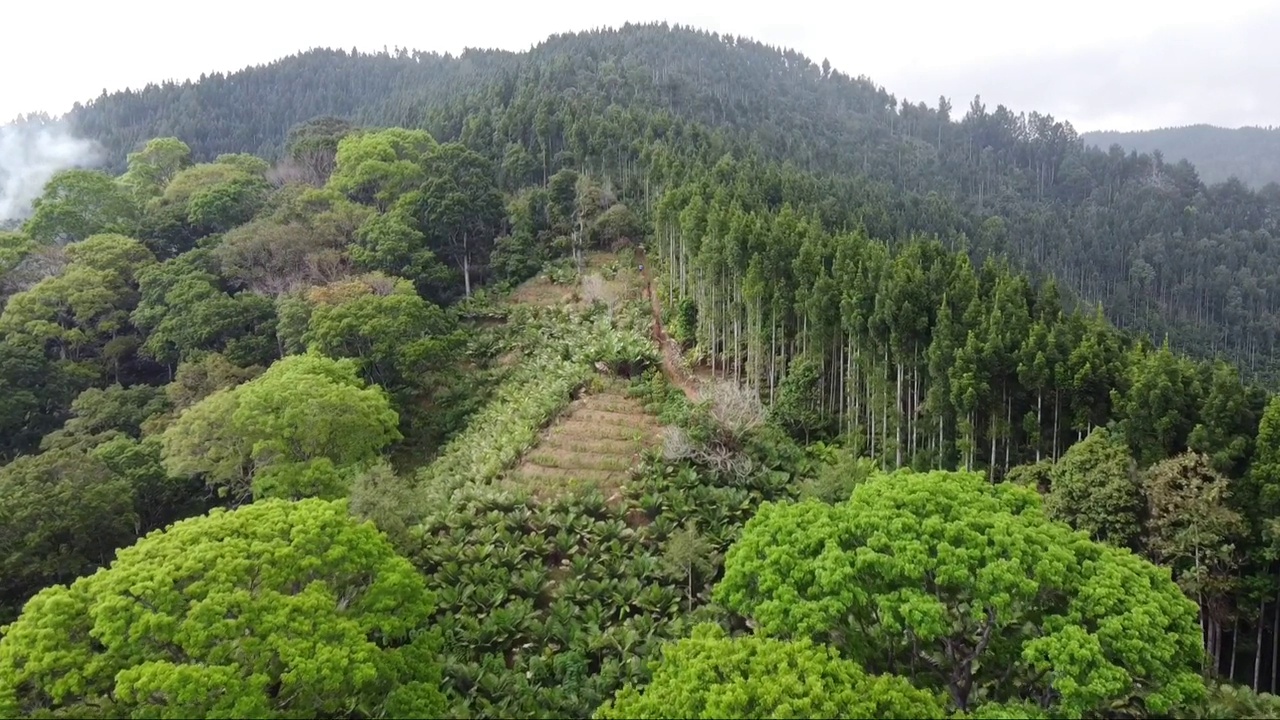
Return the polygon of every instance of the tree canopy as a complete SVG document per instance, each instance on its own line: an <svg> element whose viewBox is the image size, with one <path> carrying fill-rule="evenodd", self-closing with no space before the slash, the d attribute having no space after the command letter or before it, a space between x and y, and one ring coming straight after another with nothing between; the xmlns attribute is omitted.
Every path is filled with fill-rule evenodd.
<svg viewBox="0 0 1280 720"><path fill-rule="evenodd" d="M728 555L716 598L729 608L752 619L761 633L782 638L808 638L831 645L872 672L900 673L916 683L948 693L953 707L966 712L986 702L1032 701L1073 717L1127 705L1160 715L1199 700L1205 690L1199 676L1201 647L1196 608L1162 570L1129 552L1103 545L1046 518L1035 491L1007 484L993 486L977 474L900 471L871 479L856 488L850 501L834 506L815 502L763 506Z"/></svg>
<svg viewBox="0 0 1280 720"><path fill-rule="evenodd" d="M398 557L374 527L352 521L342 505L313 499L297 503L270 501L183 521L120 552L110 567L70 584L51 587L34 597L0 641L0 716L16 718L45 710L79 716L226 717L307 717L434 716L444 710L439 667L430 633L422 632L435 602L410 564Z"/></svg>

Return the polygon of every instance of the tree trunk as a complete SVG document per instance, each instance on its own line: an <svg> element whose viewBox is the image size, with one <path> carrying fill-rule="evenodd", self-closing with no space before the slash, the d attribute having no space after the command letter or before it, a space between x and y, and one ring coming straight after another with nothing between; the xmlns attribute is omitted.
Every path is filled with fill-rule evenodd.
<svg viewBox="0 0 1280 720"><path fill-rule="evenodd" d="M463 263L464 281L465 295L470 298L471 292L471 283L469 265L469 257L468 236L465 232L463 235L463 253L462 257Z"/></svg>
<svg viewBox="0 0 1280 720"><path fill-rule="evenodd" d="M1252 686L1255 693L1260 692L1260 677L1262 657L1263 632L1265 621L1265 599L1260 599L1256 625L1257 629L1255 641L1255 651L1253 681Z"/></svg>

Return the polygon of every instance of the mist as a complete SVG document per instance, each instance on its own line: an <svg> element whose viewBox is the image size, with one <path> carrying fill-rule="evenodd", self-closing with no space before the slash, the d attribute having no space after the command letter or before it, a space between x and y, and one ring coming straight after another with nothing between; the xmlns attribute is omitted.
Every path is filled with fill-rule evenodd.
<svg viewBox="0 0 1280 720"><path fill-rule="evenodd" d="M0 224L26 217L30 212L32 202L40 196L46 183L58 172L67 168L92 166L100 159L100 151L93 141L75 137L60 123L22 122L0 127Z"/></svg>

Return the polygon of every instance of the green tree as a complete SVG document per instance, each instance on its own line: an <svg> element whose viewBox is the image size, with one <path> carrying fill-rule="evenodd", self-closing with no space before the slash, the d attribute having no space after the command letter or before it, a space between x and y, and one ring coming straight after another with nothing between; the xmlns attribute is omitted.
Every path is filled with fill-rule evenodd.
<svg viewBox="0 0 1280 720"><path fill-rule="evenodd" d="M1072 446L1053 467L1050 473L1050 490L1045 502L1045 509L1049 516L1085 532L1096 540L1117 546L1135 548L1141 539L1145 508L1142 484L1126 444L1105 428L1098 428L1082 441Z"/></svg>
<svg viewBox="0 0 1280 720"><path fill-rule="evenodd" d="M1046 518L1035 491L1010 484L991 485L978 473L898 472L874 478L857 487L850 502L834 506L813 502L763 505L726 557L725 575L713 594L726 607L753 620L758 631L779 638L809 638L830 644L872 673L891 672L908 676L914 684L947 692L955 708L966 712L985 702L1036 702L1056 713L1076 717L1136 704L1158 715L1199 699L1205 693L1198 666L1203 647L1196 623L1196 608L1162 570L1127 551L1098 543Z"/></svg>
<svg viewBox="0 0 1280 720"><path fill-rule="evenodd" d="M424 157L425 178L419 190L405 197L403 206L431 234L438 246L454 260L463 276L466 296L471 295L473 263L478 259L487 259L505 216L504 203L495 183L495 174L491 164L483 157L460 144L448 143L434 149Z"/></svg>
<svg viewBox="0 0 1280 720"><path fill-rule="evenodd" d="M435 141L426 131L393 128L384 130L348 134L338 142L334 168L327 185L359 203L373 205L384 211L401 196L413 190L423 182L423 158L437 146Z"/></svg>
<svg viewBox="0 0 1280 720"><path fill-rule="evenodd" d="M664 545L662 560L665 572L673 578L686 584L686 599L691 612L694 600L693 591L695 580L704 580L714 573L717 566L717 559L714 546L698 532L696 525L693 521L688 521L684 527L673 532Z"/></svg>
<svg viewBox="0 0 1280 720"><path fill-rule="evenodd" d="M663 646L661 659L653 664L653 678L642 690L628 684L596 711L594 718L892 718L941 717L945 715L942 699L912 686L903 677L867 675L857 663L839 657L835 652L805 640L787 641L758 637L729 638L719 626L704 624L695 626L690 637Z"/></svg>
<svg viewBox="0 0 1280 720"><path fill-rule="evenodd" d="M445 288L456 277L436 256L429 247L427 237L416 228L413 219L404 212L391 212L371 215L360 227L356 234L356 243L349 249L352 258L361 268L410 279L423 297L439 299L446 296Z"/></svg>
<svg viewBox="0 0 1280 720"><path fill-rule="evenodd" d="M144 202L154 197L161 195L169 183L178 173L191 165L191 151L189 146L177 138L171 137L150 139L140 151L129 153L127 160L127 171L120 177L119 182L128 188L139 202Z"/></svg>
<svg viewBox="0 0 1280 720"><path fill-rule="evenodd" d="M1221 620L1214 611L1224 608L1234 585L1232 574L1240 560L1234 544L1244 537L1247 527L1243 519L1229 504L1230 494L1229 481L1214 469L1207 455L1185 453L1156 464L1144 472L1143 479L1150 514L1148 544L1153 560L1172 568L1175 580L1189 596L1194 597L1201 609L1202 626Z"/></svg>
<svg viewBox="0 0 1280 720"><path fill-rule="evenodd" d="M5 499L0 505L0 622L6 621L33 593L53 583L65 583L108 563L116 549L135 541L137 527L132 489L126 479L114 475L105 463L77 448L24 456L0 468L0 491ZM6 685L0 670L0 689Z"/></svg>
<svg viewBox="0 0 1280 720"><path fill-rule="evenodd" d="M140 217L140 209L127 189L103 172L94 170L72 169L59 172L46 184L43 194L32 204L32 215L24 227L24 233L37 244L62 244L81 241L97 234L109 233L132 234Z"/></svg>
<svg viewBox="0 0 1280 720"><path fill-rule="evenodd" d="M1128 387L1126 391L1112 390L1112 401L1121 420L1119 426L1141 466L1148 466L1187 447L1187 438L1196 424L1196 409L1199 404L1200 390L1194 367L1188 359L1174 355L1167 342L1158 350L1150 353L1136 348L1127 361Z"/></svg>
<svg viewBox="0 0 1280 720"><path fill-rule="evenodd" d="M76 394L95 378L87 376L74 363L51 360L42 348L0 340L0 420L0 461L12 459L15 455L36 449L43 435L61 426Z"/></svg>
<svg viewBox="0 0 1280 720"><path fill-rule="evenodd" d="M356 279L313 290L310 295L313 306L304 340L310 348L332 358L351 358L367 381L394 391L416 383L434 368L442 367L448 350L447 336L452 328L443 311L422 299L408 281L375 273Z"/></svg>
<svg viewBox="0 0 1280 720"><path fill-rule="evenodd" d="M70 584L46 589L31 601L0 642L0 713L14 717L49 711L79 716L218 717L438 717L445 709L432 633L420 633L434 610L434 599L411 564L399 557L372 525L353 522L342 504L311 500L297 503L271 501L182 521L121 551L108 569Z"/></svg>
<svg viewBox="0 0 1280 720"><path fill-rule="evenodd" d="M373 460L381 449L400 438L397 415L382 388L365 386L353 361L330 359L316 355L301 355L282 358L256 378L231 389L217 391L185 410L163 434L164 462L170 473L180 476L201 475L210 485L239 502L286 488L291 497L307 476L318 482L316 492L328 496L335 494L334 481L322 459L339 468Z"/></svg>
<svg viewBox="0 0 1280 720"><path fill-rule="evenodd" d="M129 314L137 303L137 273L155 261L154 256L141 243L121 235L97 235L67 247L66 254L71 261L61 274L43 280L30 289L12 297L0 315L0 331L7 333L9 341L48 351L56 358L75 360L101 359L103 370L112 370L119 376L121 362L138 343L129 323Z"/></svg>
<svg viewBox="0 0 1280 720"><path fill-rule="evenodd" d="M284 154L298 169L304 182L317 186L324 185L334 170L339 142L356 128L346 120L332 116L321 116L296 125L289 130L284 147Z"/></svg>

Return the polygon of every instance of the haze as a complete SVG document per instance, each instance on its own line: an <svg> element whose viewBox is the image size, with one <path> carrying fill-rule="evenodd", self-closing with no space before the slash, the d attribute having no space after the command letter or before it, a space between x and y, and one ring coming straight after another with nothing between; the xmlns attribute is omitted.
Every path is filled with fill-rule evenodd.
<svg viewBox="0 0 1280 720"><path fill-rule="evenodd" d="M1079 130L1127 130L1199 123L1227 126L1274 125L1280 116L1280 97L1269 91L1280 72L1280 56L1270 51L1270 40L1280 34L1280 8L1271 0L1224 0L1208 5L1126 0L1081 0L1067 5L1039 6L1005 0L959 3L929 0L906 4L805 0L752 6L724 0L652 0L634 5L577 0L547 4L518 2L414 3L368 0L334 14L292 4L226 0L213 12L149 0L121 0L111 3L78 0L51 5L25 4L6 10L6 25L23 31L9 34L0 50L0 119L38 110L58 115L100 94L157 81L198 77L202 72L231 71L317 46L372 49L400 46L457 53L467 46L523 50L555 33L660 19L748 37L799 51L853 75L867 75L901 98L933 104L944 94L962 111L976 93L992 108L1001 102L1016 110L1047 112L1071 121Z"/></svg>

